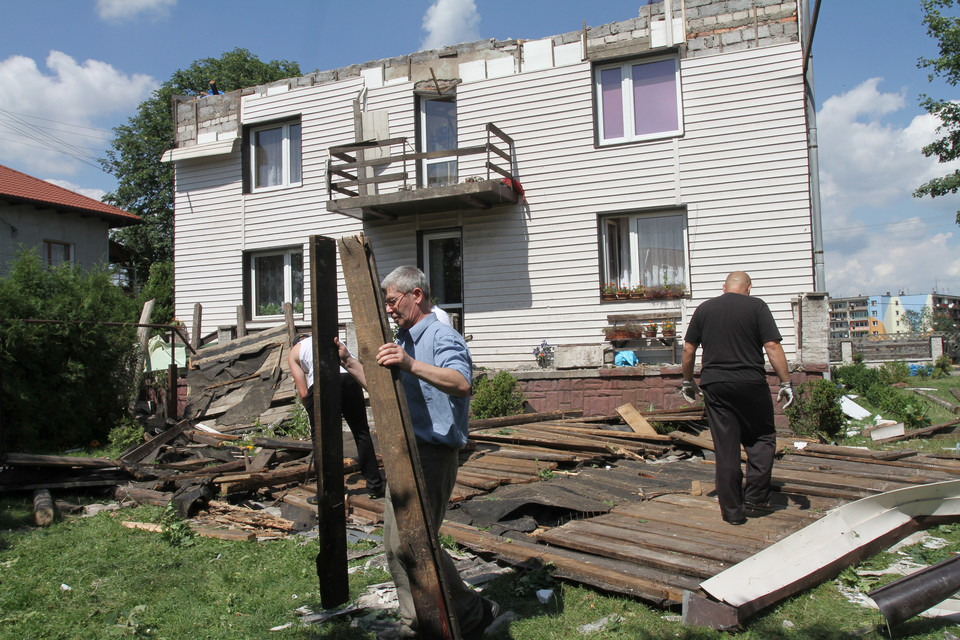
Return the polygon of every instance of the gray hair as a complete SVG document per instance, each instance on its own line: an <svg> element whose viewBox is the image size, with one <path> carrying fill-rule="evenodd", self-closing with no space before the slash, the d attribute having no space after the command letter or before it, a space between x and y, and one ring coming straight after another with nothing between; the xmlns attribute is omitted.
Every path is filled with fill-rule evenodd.
<svg viewBox="0 0 960 640"><path fill-rule="evenodd" d="M409 265L405 265L396 268L381 281L381 289L385 291L389 287L395 288L398 292L405 293L412 291L416 288L420 288L426 299L430 300L430 292L428 283L425 275L419 268Z"/></svg>

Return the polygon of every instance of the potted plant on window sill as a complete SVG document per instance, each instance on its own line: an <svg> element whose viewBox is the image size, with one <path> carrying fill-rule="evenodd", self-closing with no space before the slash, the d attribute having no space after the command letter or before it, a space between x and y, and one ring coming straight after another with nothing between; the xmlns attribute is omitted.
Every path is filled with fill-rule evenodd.
<svg viewBox="0 0 960 640"><path fill-rule="evenodd" d="M634 287L630 290L629 299L640 299L644 297L644 288L642 284Z"/></svg>
<svg viewBox="0 0 960 640"><path fill-rule="evenodd" d="M622 284L617 286L616 291L616 298L619 300L625 300L629 298L630 292L630 288L627 286Z"/></svg>
<svg viewBox="0 0 960 640"><path fill-rule="evenodd" d="M612 282L607 282L601 286L601 300L612 300L616 298L616 294L617 286Z"/></svg>

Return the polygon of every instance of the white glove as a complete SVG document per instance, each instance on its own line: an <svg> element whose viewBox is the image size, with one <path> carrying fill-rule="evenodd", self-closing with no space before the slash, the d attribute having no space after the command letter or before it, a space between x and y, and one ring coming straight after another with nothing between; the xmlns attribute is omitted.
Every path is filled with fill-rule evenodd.
<svg viewBox="0 0 960 640"><path fill-rule="evenodd" d="M692 404L696 403L699 393L699 389L694 381L692 380L683 380L680 389L680 393L684 400L689 403Z"/></svg>
<svg viewBox="0 0 960 640"><path fill-rule="evenodd" d="M792 405L794 398L794 393L792 381L789 381L781 384L777 397L777 402L783 402L782 408L785 409Z"/></svg>

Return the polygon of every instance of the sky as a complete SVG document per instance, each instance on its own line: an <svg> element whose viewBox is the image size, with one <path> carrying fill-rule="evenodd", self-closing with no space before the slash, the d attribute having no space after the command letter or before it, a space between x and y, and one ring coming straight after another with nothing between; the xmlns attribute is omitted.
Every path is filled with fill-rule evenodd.
<svg viewBox="0 0 960 640"><path fill-rule="evenodd" d="M113 177L101 171L96 159L104 156L116 126L123 124L162 82L194 61L243 47L265 61L279 59L298 62L304 74L461 42L490 38L539 38L635 16L648 0L521 0L356 0L349 2L322 0L115 0L0 0L0 12L6 25L0 44L0 163L98 199L117 186ZM916 66L919 56L935 57L937 49L921 22L920 0L823 0L813 43L826 285L832 296L941 292L960 296L960 229L955 222L960 196L918 199L911 196L916 186L951 169L923 156L919 149L936 138L936 122L918 104L920 93L955 99L959 89L928 79L928 72Z"/></svg>

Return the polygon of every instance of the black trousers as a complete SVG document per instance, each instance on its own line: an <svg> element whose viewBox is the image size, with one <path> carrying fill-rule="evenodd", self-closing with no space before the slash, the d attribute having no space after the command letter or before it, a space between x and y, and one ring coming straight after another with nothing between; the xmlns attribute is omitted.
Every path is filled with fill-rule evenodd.
<svg viewBox="0 0 960 640"><path fill-rule="evenodd" d="M366 481L368 491L381 489L384 483L379 470L366 413L365 403L361 385L349 374L341 373L340 387L341 397L341 411L350 429L358 451L358 461L362 474ZM312 427L313 427L313 387L311 386L303 403Z"/></svg>
<svg viewBox="0 0 960 640"><path fill-rule="evenodd" d="M745 518L744 501L758 505L769 499L772 469L776 448L776 439L773 404L767 382L753 383L716 382L702 387L708 424L713 437L716 461L715 476L716 488L722 516L727 522ZM747 455L746 485L743 486L740 449L742 443Z"/></svg>

